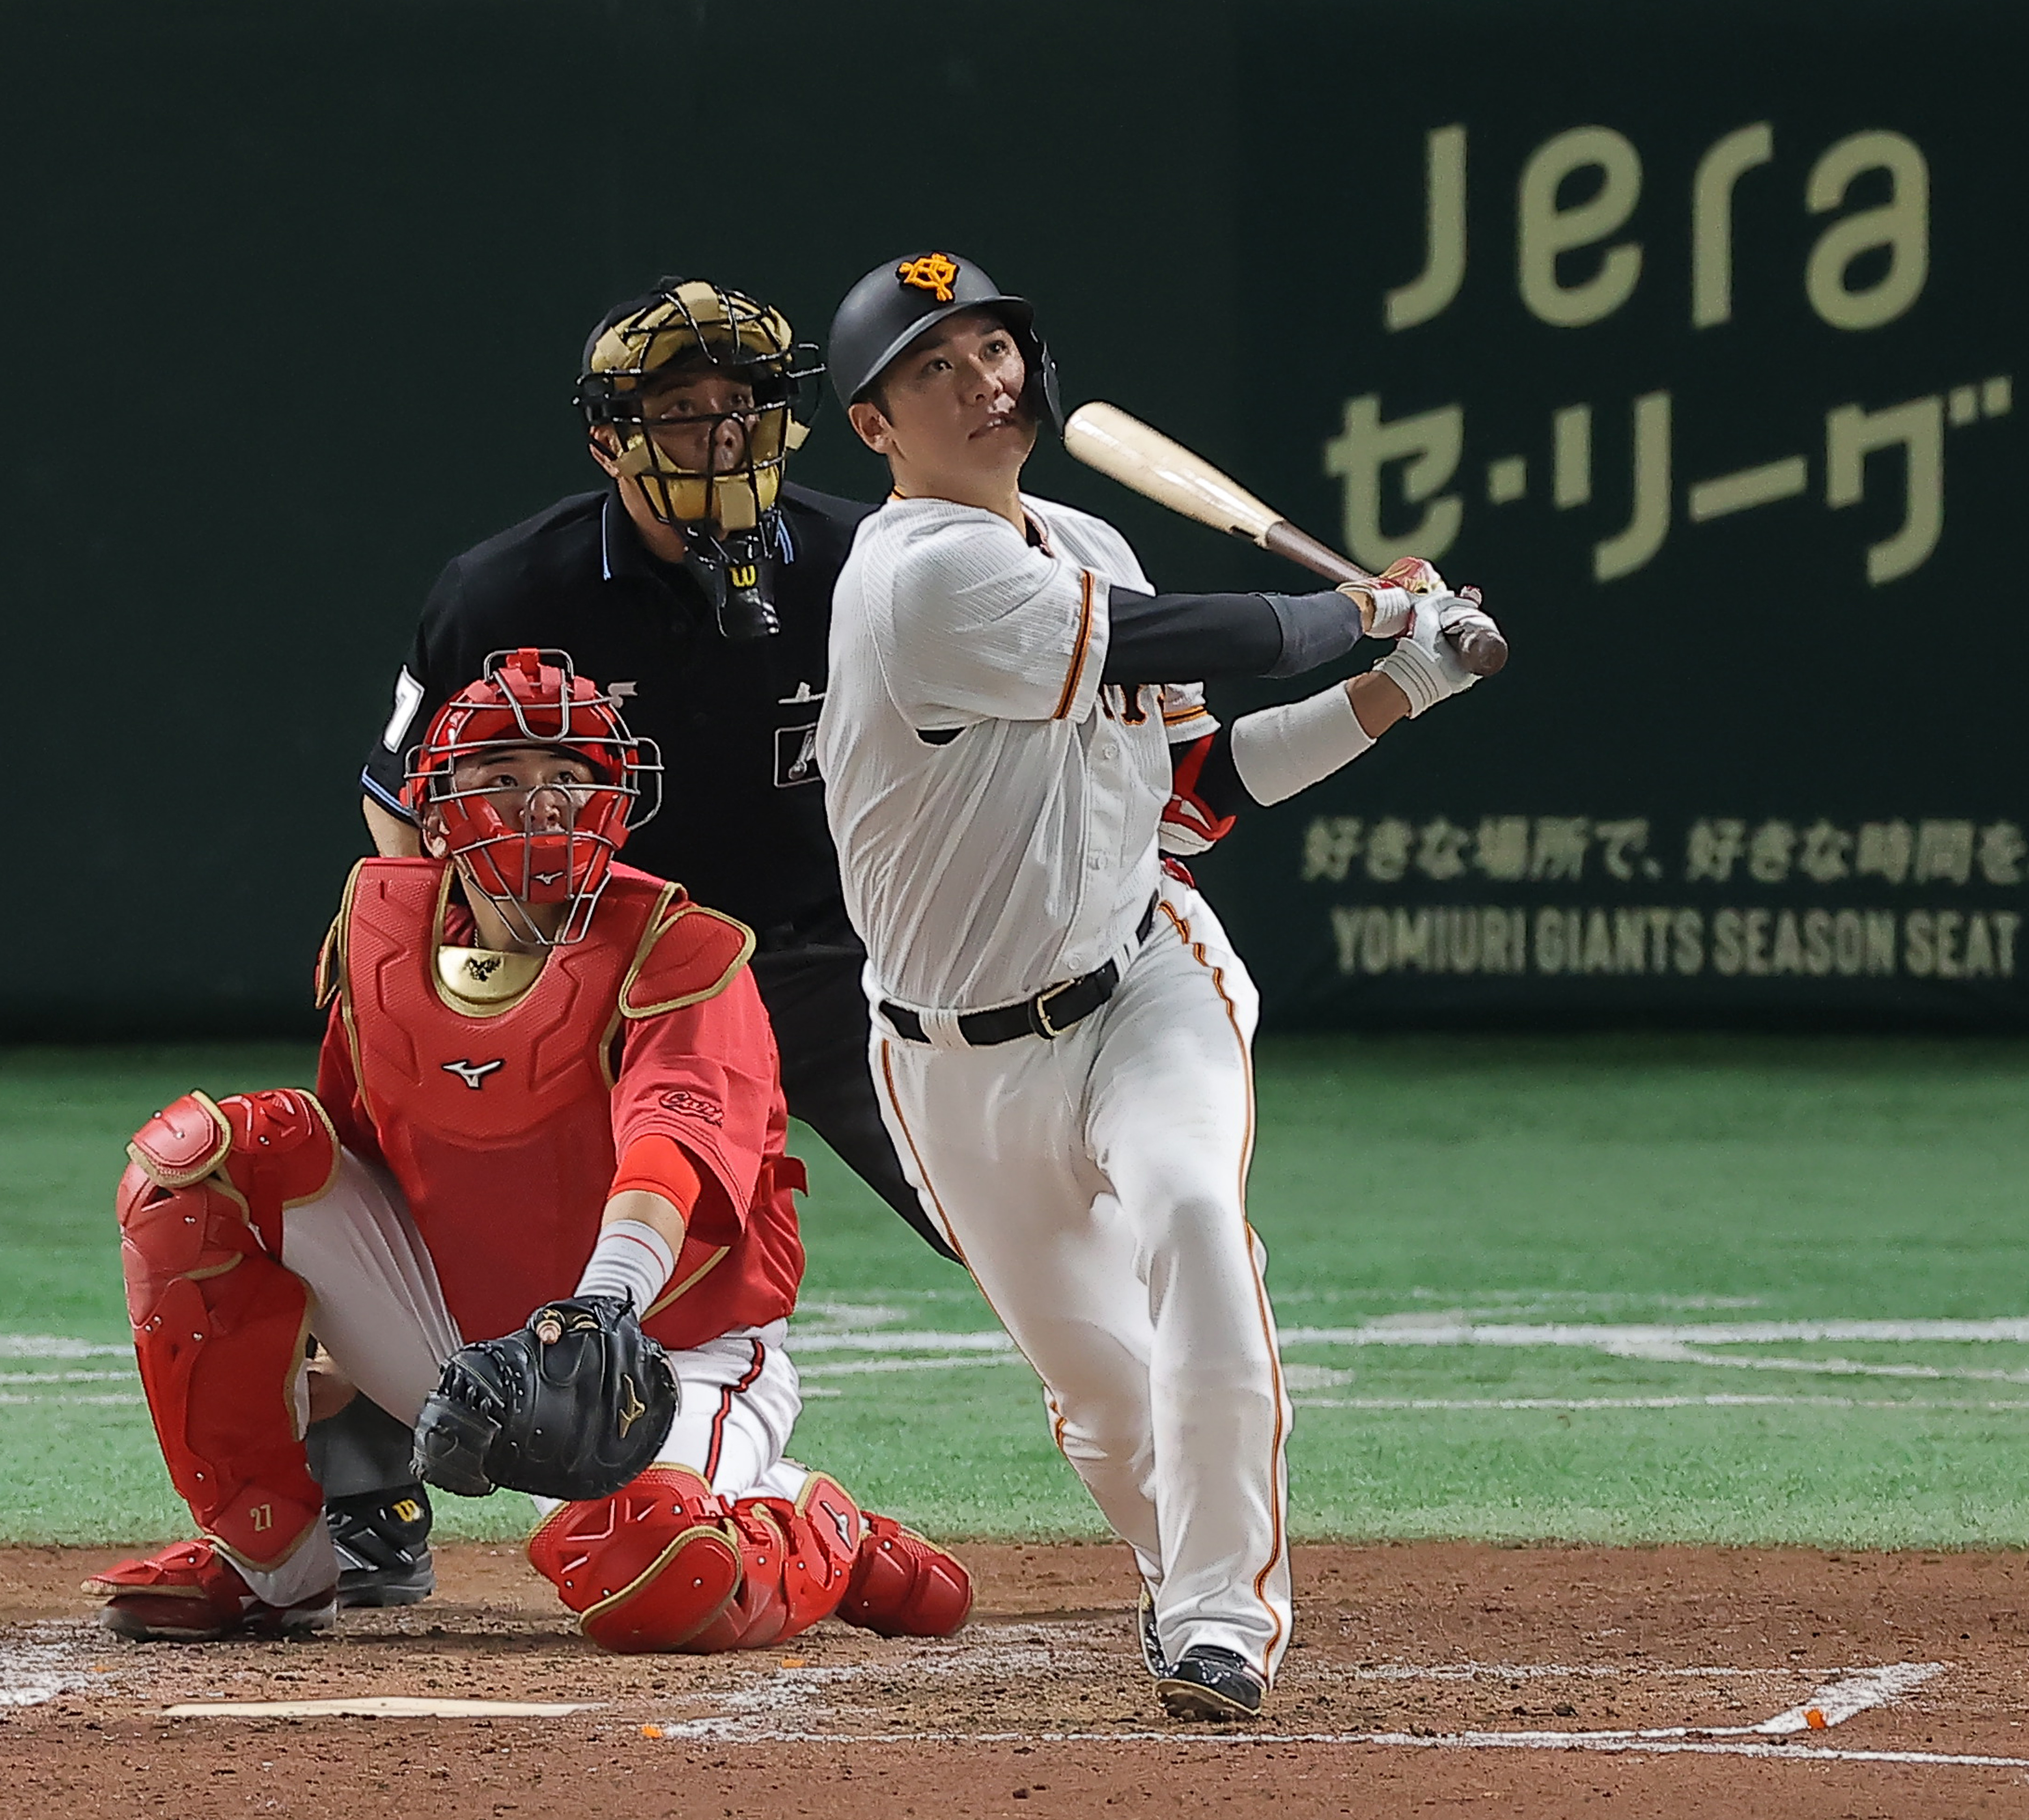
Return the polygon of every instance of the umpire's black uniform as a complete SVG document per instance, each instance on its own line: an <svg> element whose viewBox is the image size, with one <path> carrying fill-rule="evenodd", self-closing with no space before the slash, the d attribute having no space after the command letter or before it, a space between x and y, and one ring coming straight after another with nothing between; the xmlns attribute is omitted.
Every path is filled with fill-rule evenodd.
<svg viewBox="0 0 2029 1820"><path fill-rule="evenodd" d="M620 696L631 730L657 741L665 767L661 813L629 839L628 864L681 883L694 899L745 921L758 936L751 968L776 1031L787 1104L936 1250L951 1257L903 1175L879 1112L867 1068L869 1016L860 979L865 951L847 921L814 756L815 726L825 692L831 593L858 522L873 508L786 484L782 487L773 592L780 633L741 642L725 638L695 574L651 555L613 488L574 496L454 559L429 594L411 655L397 681L393 714L369 754L361 779L366 794L398 815L405 756L443 700L480 674L488 652L531 645L568 651L581 674Z"/></svg>

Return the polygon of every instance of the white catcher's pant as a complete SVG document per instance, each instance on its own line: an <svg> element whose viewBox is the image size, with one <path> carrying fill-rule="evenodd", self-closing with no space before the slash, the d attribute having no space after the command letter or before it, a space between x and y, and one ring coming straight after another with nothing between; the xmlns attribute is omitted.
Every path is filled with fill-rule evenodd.
<svg viewBox="0 0 2029 1820"><path fill-rule="evenodd" d="M311 1332L352 1383L391 1413L413 1426L449 1358L465 1342L444 1305L436 1271L398 1190L384 1172L346 1150L335 1183L324 1195L285 1212L281 1263L305 1283L311 1298ZM798 1375L783 1345L785 1322L735 1331L695 1349L669 1353L680 1384L681 1407L657 1461L700 1472L721 1495L797 1496L808 1474L783 1456L801 1406ZM336 1580L337 1566L327 1530L319 1524L294 1555L269 1574L245 1573L258 1595L279 1603L306 1597ZM307 1416L306 1391L299 1387L299 1422ZM543 1514L557 1507L552 1500L536 1500Z"/></svg>
<svg viewBox="0 0 2029 1820"><path fill-rule="evenodd" d="M1030 1038L982 1049L909 1042L892 1034L876 1011L870 1054L877 1093L906 1172L1043 1384L1056 1440L1111 1525L1132 1546L1152 1592L1165 1655L1206 1644L1230 1647L1271 1675L1289 1636L1285 1445L1292 1413L1282 1385L1274 1321L1261 1276L1267 1254L1246 1221L1243 1194L1252 1137L1252 1042L1259 997L1207 904L1193 891L1167 882L1155 926L1107 1005L1052 1042Z"/></svg>

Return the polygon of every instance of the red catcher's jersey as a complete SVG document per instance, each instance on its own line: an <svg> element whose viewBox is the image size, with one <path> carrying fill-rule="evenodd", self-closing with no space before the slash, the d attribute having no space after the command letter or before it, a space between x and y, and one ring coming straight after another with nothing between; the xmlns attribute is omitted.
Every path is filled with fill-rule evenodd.
<svg viewBox="0 0 2029 1820"><path fill-rule="evenodd" d="M418 859L364 860L354 870L320 966L321 1002L331 1005L317 1090L347 1148L384 1164L399 1187L434 1263L449 1310L467 1341L516 1331L543 1302L570 1294L595 1242L619 1154L637 1138L660 1134L684 1146L703 1183L672 1280L643 1325L671 1348L692 1347L730 1330L788 1316L804 1264L791 1191L804 1185L801 1164L785 1153L787 1120L772 1031L746 964L753 938L744 926L689 901L679 887L616 865L583 941L548 951L534 982L517 998L480 1011L440 986L438 966L454 874L447 862Z"/></svg>

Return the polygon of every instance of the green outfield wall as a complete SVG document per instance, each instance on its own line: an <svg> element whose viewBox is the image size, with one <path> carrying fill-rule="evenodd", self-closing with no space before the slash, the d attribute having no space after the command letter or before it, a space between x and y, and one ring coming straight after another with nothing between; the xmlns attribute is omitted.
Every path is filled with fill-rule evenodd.
<svg viewBox="0 0 2029 1820"><path fill-rule="evenodd" d="M1412 549L1486 588L1515 647L1510 671L1298 801L1248 818L1203 873L1282 1023L1616 1019L2021 1027L2029 1005L2029 749L2017 677L2029 173L2023 9L2000 4L1304 4L742 6L617 0L199 0L172 7L72 0L2 9L0 572L22 778L8 878L18 931L0 986L0 1034L20 1038L304 1030L310 959L362 838L355 778L427 587L448 556L591 479L568 400L582 334L604 305L665 269L716 276L777 301L807 334L874 259L925 243L966 252L1037 302L1074 401L1105 396L1159 423L1372 566ZM1033 482L1121 523L1160 585L1291 585L1276 560L1167 517L1048 451ZM881 478L833 410L798 460L800 478L871 498Z"/></svg>

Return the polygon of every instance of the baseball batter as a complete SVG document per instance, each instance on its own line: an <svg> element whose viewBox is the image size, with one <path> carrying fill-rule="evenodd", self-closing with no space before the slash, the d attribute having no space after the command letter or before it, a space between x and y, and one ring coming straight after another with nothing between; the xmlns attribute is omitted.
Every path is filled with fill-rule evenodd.
<svg viewBox="0 0 2029 1820"><path fill-rule="evenodd" d="M144 1389L167 1466L202 1536L96 1578L106 1628L129 1638L191 1640L321 1629L334 1621L340 1565L306 1459L305 1334L311 1321L336 1374L414 1430L419 1475L466 1495L508 1485L536 1494L543 1516L527 1551L595 1641L619 1651L765 1647L836 1612L885 1634L948 1635L966 1618L970 1584L956 1561L785 1456L801 1400L783 1337L803 1268L775 1045L747 965L753 934L660 880L614 863L656 766L605 696L556 652L503 652L436 715L405 788L427 855L366 861L354 870L319 971L330 1018L314 1095L292 1090L176 1101L137 1133L117 1198L128 1305Z"/></svg>
<svg viewBox="0 0 2029 1820"><path fill-rule="evenodd" d="M1257 996L1208 904L1159 859L1159 823L1210 839L1244 797L1275 802L1357 757L1385 727L1471 685L1441 631L1473 605L1442 592L1415 596L1393 585L1305 596L1155 594L1124 538L1092 516L1019 492L1020 474L1042 423L1060 424L1054 370L1029 306L966 260L933 251L877 266L848 295L834 321L828 363L859 435L889 462L894 494L860 529L837 587L818 750L851 915L867 945L873 1076L900 1153L922 1198L1043 1382L1055 1439L1136 1558L1144 1583L1142 1647L1173 1716L1230 1719L1257 1711L1290 1636L1285 1451L1291 1414L1244 1190L1253 1129L1250 1054ZM1400 639L1368 674L1216 731L1193 678L1295 674L1345 654L1365 623Z"/></svg>

